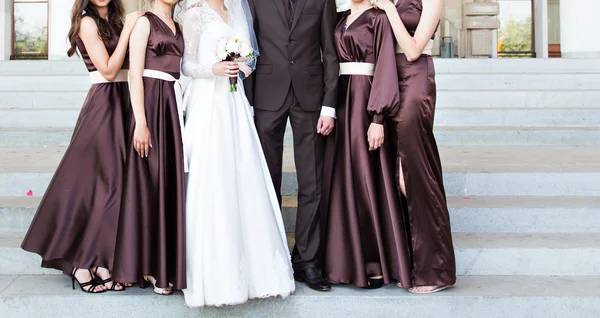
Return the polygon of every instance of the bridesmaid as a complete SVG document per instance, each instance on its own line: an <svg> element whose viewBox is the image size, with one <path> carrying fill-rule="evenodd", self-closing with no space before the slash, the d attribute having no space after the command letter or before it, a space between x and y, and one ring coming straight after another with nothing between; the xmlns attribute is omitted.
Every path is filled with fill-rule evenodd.
<svg viewBox="0 0 600 318"><path fill-rule="evenodd" d="M444 6L444 0L398 0L395 5L389 0L374 0L379 8L384 9L391 24L398 44L396 59L402 104L400 110L390 122L395 126L395 134L390 136L390 142L397 143L397 177L401 194L406 202L412 240L414 286L408 290L414 293L427 294L436 292L456 286L456 270L449 215L446 201L441 164L436 142L433 133L433 128L436 94L435 73L431 53L434 37Z"/></svg>
<svg viewBox="0 0 600 318"><path fill-rule="evenodd" d="M328 204L329 212L325 239L324 277L333 284L353 284L360 287L373 289L397 281L408 285L411 281L409 244L405 229L399 197L396 192L395 169L395 148L393 143L384 140L389 131L385 120L397 112L400 102L395 65L393 33L384 12L372 7L369 0L354 0L349 11L343 15L335 30L335 35L340 66L338 119L335 146L328 140L325 171L331 171L333 176L326 178L324 199Z"/></svg>
<svg viewBox="0 0 600 318"><path fill-rule="evenodd" d="M139 282L142 288L148 283L152 284L155 293L167 295L172 293L172 288L180 290L186 287L185 233L184 160L181 128L182 123L180 72L180 63L184 50L184 42L179 25L172 20L172 10L179 0L155 0L152 9L140 18L133 31L130 41L130 72L132 112L130 120L127 158L122 207L119 223L114 275L117 281L127 283Z"/></svg>
<svg viewBox="0 0 600 318"><path fill-rule="evenodd" d="M79 51L89 72L92 84L82 108L70 143L40 204L21 248L42 255L42 267L57 269L72 277L74 289L76 279L84 293L98 293L110 290L122 291L125 286L113 282L108 270L112 270L121 198L123 170L126 152L126 130L129 108L129 91L127 81L127 49L129 37L140 14L134 11L125 17L121 0L76 0L72 10L71 26L68 37L71 46L67 53L69 57Z"/></svg>

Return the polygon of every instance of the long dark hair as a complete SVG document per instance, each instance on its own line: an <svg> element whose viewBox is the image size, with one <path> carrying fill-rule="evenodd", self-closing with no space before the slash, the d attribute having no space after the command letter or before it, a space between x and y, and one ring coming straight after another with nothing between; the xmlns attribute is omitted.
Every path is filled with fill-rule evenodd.
<svg viewBox="0 0 600 318"><path fill-rule="evenodd" d="M94 4L92 4L90 0L76 0L73 6L71 18L71 27L68 34L68 40L70 44L70 47L66 54L70 57L77 53L76 48L76 40L80 31L81 23L85 10L85 15L94 19L98 27L98 34L101 39L105 41L111 38L116 34L120 34L123 28L123 20L125 15L125 11L121 0L111 0L108 6L108 20L101 18Z"/></svg>

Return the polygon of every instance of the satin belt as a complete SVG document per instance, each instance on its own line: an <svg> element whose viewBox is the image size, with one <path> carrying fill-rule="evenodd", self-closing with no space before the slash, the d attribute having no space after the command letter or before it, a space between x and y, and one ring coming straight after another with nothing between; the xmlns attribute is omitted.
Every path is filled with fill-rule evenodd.
<svg viewBox="0 0 600 318"><path fill-rule="evenodd" d="M431 56L432 54L434 42L434 40L430 40L425 47L422 53L422 54ZM396 45L396 53L404 53L404 52L397 42Z"/></svg>
<svg viewBox="0 0 600 318"><path fill-rule="evenodd" d="M181 133L182 143L185 144L184 137L185 136L184 131L183 101L181 82L170 74L156 70L144 69L143 73L143 77L153 78L171 82L174 82L174 90L176 97L176 101L179 118ZM184 165L184 173L189 171L188 165L188 161L187 156L185 151L183 151Z"/></svg>
<svg viewBox="0 0 600 318"><path fill-rule="evenodd" d="M122 82L127 82L128 80L128 71L130 70L125 69L121 69L118 73L114 80L112 81L107 80L99 71L94 71L89 73L90 80L91 84L107 83Z"/></svg>
<svg viewBox="0 0 600 318"><path fill-rule="evenodd" d="M375 65L373 63L357 62L343 62L339 63L340 71L340 75L359 75L374 76Z"/></svg>

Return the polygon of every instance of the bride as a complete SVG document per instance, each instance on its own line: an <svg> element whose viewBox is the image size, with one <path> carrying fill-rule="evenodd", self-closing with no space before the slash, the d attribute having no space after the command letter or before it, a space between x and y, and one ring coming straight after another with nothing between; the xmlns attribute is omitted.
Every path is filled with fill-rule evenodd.
<svg viewBox="0 0 600 318"><path fill-rule="evenodd" d="M185 45L182 68L183 74L193 78L184 95L185 124L184 145L189 165L186 211L187 259L187 289L183 289L186 304L191 307L228 305L244 303L249 299L276 296L287 296L294 292L295 286L287 242L279 205L255 128L250 106L245 96L241 78L248 75L255 67L255 61L239 62L221 62L217 55L217 42L223 38L237 37L252 42L256 57L258 52L247 0L188 0L189 7L185 14L183 29ZM237 77L240 73L236 92L230 92L229 77Z"/></svg>

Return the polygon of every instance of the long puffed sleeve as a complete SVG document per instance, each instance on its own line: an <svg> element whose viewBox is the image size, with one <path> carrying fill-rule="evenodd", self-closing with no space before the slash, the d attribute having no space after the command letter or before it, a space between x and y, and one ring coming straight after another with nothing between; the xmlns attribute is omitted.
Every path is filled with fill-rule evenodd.
<svg viewBox="0 0 600 318"><path fill-rule="evenodd" d="M192 7L188 9L185 15L183 23L183 33L185 44L185 48L182 65L182 73L186 76L194 78L213 77L215 76L212 70L212 65L204 65L199 63L198 51L199 43L202 33L202 29L201 10L206 9L201 6L196 7Z"/></svg>
<svg viewBox="0 0 600 318"><path fill-rule="evenodd" d="M372 123L382 124L385 120L385 118L393 116L398 110L400 106L400 99L397 70L395 58L395 48L394 39L391 26L385 14L382 10L373 21L374 38L373 49L374 47L375 68L371 90L367 108L368 112L373 116Z"/></svg>

